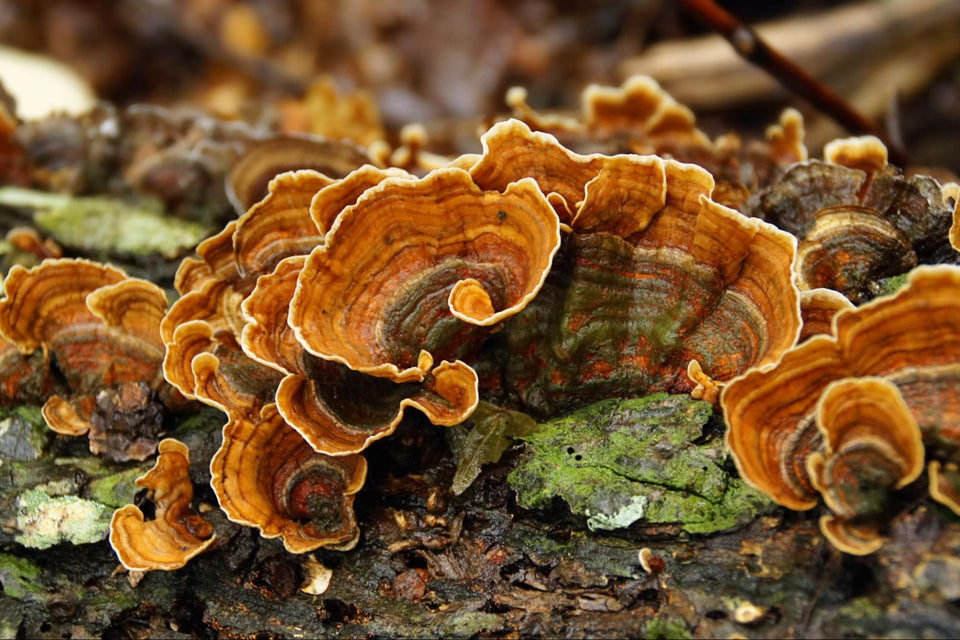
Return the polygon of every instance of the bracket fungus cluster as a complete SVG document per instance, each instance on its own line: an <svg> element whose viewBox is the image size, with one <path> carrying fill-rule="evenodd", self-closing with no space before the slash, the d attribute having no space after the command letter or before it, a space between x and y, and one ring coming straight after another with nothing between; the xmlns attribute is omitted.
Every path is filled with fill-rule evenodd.
<svg viewBox="0 0 960 640"><path fill-rule="evenodd" d="M605 397L642 395L659 391L688 392L694 387L687 370L692 367L702 381L731 379L751 367L772 363L796 341L800 327L799 296L791 272L796 240L770 225L746 217L711 200L714 179L702 168L652 156L581 156L562 147L553 136L530 131L522 122L511 121L494 126L484 137L485 154L470 171L481 186L499 188L525 176L533 176L570 232L540 295L505 327L500 338L507 353L524 357L505 356L504 384L531 411L546 416Z"/></svg>
<svg viewBox="0 0 960 640"><path fill-rule="evenodd" d="M279 175L270 184L268 195L239 219L198 247L198 257L183 262L175 283L182 296L173 306L161 326L167 350L165 376L186 395L222 409L228 416L223 445L211 462L212 484L223 509L232 520L258 527L265 537L281 536L289 551L304 552L323 546L343 548L356 543L357 530L351 504L364 479L367 465L359 454L371 443L393 432L408 406L419 410L436 425L463 423L478 403L478 377L460 356L475 352L489 326L517 312L538 292L560 241L558 218L533 180L521 181L502 192L481 190L463 169L446 168L419 179L404 172L365 166L336 181L308 169Z"/></svg>
<svg viewBox="0 0 960 640"><path fill-rule="evenodd" d="M960 410L954 390L960 384L959 269L919 269L901 295L854 308L852 302L870 296L891 255L899 272L935 255L945 243L958 190L897 173L876 140L864 138L828 144L826 162L807 161L800 115L789 111L769 133L760 164L734 138L712 141L696 128L692 114L648 80L633 79L617 89L592 88L584 94L584 119L540 117L513 91L510 104L521 117L493 125L482 137L482 154L407 163L420 174L363 164L376 153L291 138L255 147L230 175L231 201L242 213L180 264L174 284L180 296L167 312L163 291L109 267L79 260L46 260L39 268L11 270L0 306L0 361L9 397L44 400L44 417L58 432L91 434L91 449L118 459L143 458L156 448L161 410L186 396L224 411L223 443L210 462L211 486L227 518L281 540L290 552L353 548L360 534L352 505L367 476L366 448L393 433L411 407L435 425L456 426L471 416L481 396L547 419L605 398L683 392L721 404L729 424L727 439L743 478L784 506L805 510L822 498L833 512L820 521L825 534L842 550L866 554L882 544L891 495L913 482L926 464L933 497L960 512ZM186 446L165 439L155 469L141 480L157 509L152 521L133 505L116 512L110 539L124 565L135 570L174 569L213 544L212 527L189 510L192 498ZM155 425L147 435L124 439L104 428L119 416ZM592 140L621 154L577 153Z"/></svg>
<svg viewBox="0 0 960 640"><path fill-rule="evenodd" d="M91 451L113 460L143 460L154 453L162 426L163 409L177 406L179 397L164 380L161 368L164 352L159 327L167 305L164 292L152 283L131 277L112 267L78 259L50 259L29 270L17 266L11 269L4 282L5 297L0 301L0 333L9 344L4 351L6 397L19 401L43 398L42 413L49 427L58 433L77 436L89 434ZM10 345L21 355L17 359Z"/></svg>
<svg viewBox="0 0 960 640"><path fill-rule="evenodd" d="M769 221L800 238L796 268L801 290L825 287L839 291L856 303L877 295L879 279L906 272L918 264L935 259L947 244L947 233L952 221L952 209L946 202L940 186L933 178L920 175L906 177L895 167L887 163L887 150L877 138L867 137L836 140L825 146L823 161L813 160L793 165L776 183L757 193L747 202L744 212Z"/></svg>
<svg viewBox="0 0 960 640"><path fill-rule="evenodd" d="M364 448L392 433L410 406L437 425L455 425L470 417L482 393L511 395L531 410L549 414L602 397L695 389L687 368L716 393L715 380L729 380L750 367L770 363L795 342L800 328L799 296L790 269L796 246L791 236L709 200L715 181L701 168L651 156L579 156L548 135L513 120L495 125L483 138L484 154L460 158L419 178L400 170L364 166L337 180L308 169L280 174L271 181L267 195L182 263L175 284L181 295L162 322L165 377L185 395L220 408L228 415L223 444L211 463L213 489L229 519L259 528L264 536L281 537L289 551L350 547L358 536L351 504L365 477Z"/></svg>
<svg viewBox="0 0 960 640"><path fill-rule="evenodd" d="M710 172L716 183L711 199L739 211L751 195L773 183L790 165L807 160L808 154L804 141L803 117L794 109L785 110L777 123L767 128L765 141L752 141L745 145L735 133L729 133L712 140L696 126L695 116L687 106L679 103L648 76L634 76L626 79L620 87L590 85L581 94L581 114L580 118L540 114L526 103L527 91L515 87L507 93L506 101L514 116L534 130L552 134L566 147L581 152L652 154L698 165Z"/></svg>
<svg viewBox="0 0 960 640"><path fill-rule="evenodd" d="M781 505L798 510L811 509L821 496L833 513L820 521L824 533L840 550L867 555L883 544L883 526L895 502L891 495L917 478L926 459L931 496L960 514L957 466L960 455L960 268L951 265L923 266L912 271L908 285L894 296L876 299L858 308L839 311L833 319L832 335L817 335L791 350L773 367L753 370L727 384L720 399L728 425L727 441L742 477Z"/></svg>

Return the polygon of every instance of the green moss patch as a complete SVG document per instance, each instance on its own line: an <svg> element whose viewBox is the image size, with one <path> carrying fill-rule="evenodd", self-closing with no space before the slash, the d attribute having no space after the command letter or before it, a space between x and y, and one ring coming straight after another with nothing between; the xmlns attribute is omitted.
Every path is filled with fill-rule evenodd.
<svg viewBox="0 0 960 640"><path fill-rule="evenodd" d="M739 527L772 508L770 501L722 468L725 456L722 439L718 437L699 443L712 410L709 404L683 395L656 394L637 400L608 399L541 426L535 433L522 438L529 444L518 466L507 478L517 494L519 506L530 509L549 508L555 496L563 499L574 513L585 516L591 530L609 530L627 527L636 522L655 524L679 524L690 533L709 533Z"/></svg>

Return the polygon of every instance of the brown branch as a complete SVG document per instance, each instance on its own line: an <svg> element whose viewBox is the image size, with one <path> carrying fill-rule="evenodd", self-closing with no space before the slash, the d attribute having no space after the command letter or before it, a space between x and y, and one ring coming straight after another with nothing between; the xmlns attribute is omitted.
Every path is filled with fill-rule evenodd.
<svg viewBox="0 0 960 640"><path fill-rule="evenodd" d="M767 72L792 92L806 99L818 109L854 134L871 134L882 140L887 147L892 162L900 166L905 166L908 159L904 149L881 129L857 111L842 98L791 60L766 43L758 34L712 0L680 0L682 5L706 23L729 42L740 56Z"/></svg>

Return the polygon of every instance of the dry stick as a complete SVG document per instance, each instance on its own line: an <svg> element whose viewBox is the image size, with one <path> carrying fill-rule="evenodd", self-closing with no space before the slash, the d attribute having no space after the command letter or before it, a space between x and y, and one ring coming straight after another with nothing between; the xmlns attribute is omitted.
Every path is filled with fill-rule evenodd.
<svg viewBox="0 0 960 640"><path fill-rule="evenodd" d="M871 121L858 112L838 95L789 59L761 39L758 34L711 0L680 0L681 4L705 22L728 41L739 55L767 72L792 92L804 98L843 127L856 134L871 134L882 140L887 147L892 163L905 167L908 158L904 149Z"/></svg>

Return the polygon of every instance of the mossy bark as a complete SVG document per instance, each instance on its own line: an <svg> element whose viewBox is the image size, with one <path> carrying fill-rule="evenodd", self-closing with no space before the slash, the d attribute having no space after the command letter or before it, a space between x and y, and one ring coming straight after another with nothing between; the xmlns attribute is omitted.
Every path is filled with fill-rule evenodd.
<svg viewBox="0 0 960 640"><path fill-rule="evenodd" d="M388 444L379 443L370 452L372 476L356 504L364 535L356 549L347 553L323 551L310 556L334 571L328 590L317 596L299 591L306 578L306 558L287 554L278 541L261 539L253 530L228 522L216 508L204 514L219 531L220 545L176 572L150 572L134 586L105 541L75 545L65 541L43 550L17 544L7 510L0 559L0 634L4 637L251 637L261 633L274 637L718 637L927 635L940 637L960 634L960 614L955 608L960 521L946 510L921 504L892 524L889 543L875 557L853 558L834 551L819 534L816 513L797 514L774 509L733 530L707 535L684 531L682 523L634 522L630 527L593 531L560 500L533 511L519 507L506 477L530 453L515 445L458 497L446 491L455 471L439 427L406 423ZM75 497L106 503L121 498L134 467L103 473L98 460L80 455L79 444L57 439L27 475L4 461L1 492L7 504L26 487L76 486ZM198 503L216 504L206 483L206 462L217 445L221 415L206 411L175 432L191 444ZM642 548L650 549L647 572L638 557Z"/></svg>

